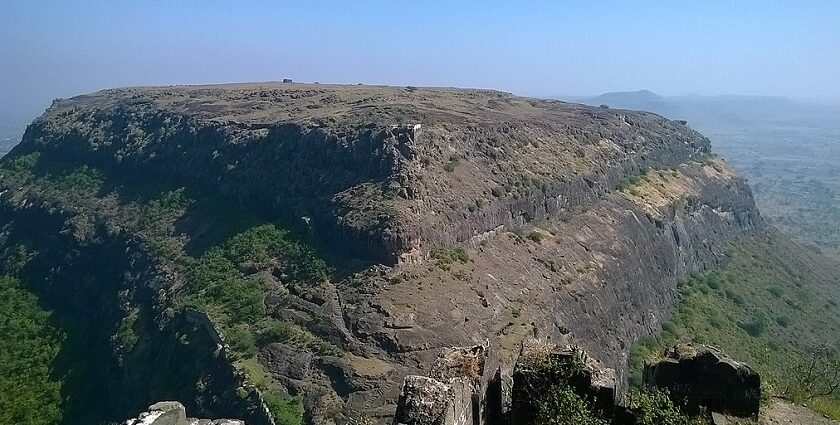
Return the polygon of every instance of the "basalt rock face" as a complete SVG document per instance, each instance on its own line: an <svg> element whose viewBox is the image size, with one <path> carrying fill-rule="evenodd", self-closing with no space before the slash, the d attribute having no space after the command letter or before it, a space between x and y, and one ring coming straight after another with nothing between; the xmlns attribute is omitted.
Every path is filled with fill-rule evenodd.
<svg viewBox="0 0 840 425"><path fill-rule="evenodd" d="M184 277L166 267L167 259L138 244L121 222L129 190L160 182L225 199L262 219L298 229L329 252L335 268L345 271L304 295L288 293L274 317L287 318L343 350L341 356L320 354L307 347L276 342L260 347L256 359L279 384L304 400L309 422L338 423L365 416L384 423L392 420L405 375L429 375L441 350L456 346L490 346L478 386L499 385L508 392L522 340L536 336L549 341L571 340L615 372L619 392L623 383L627 348L638 338L655 332L671 313L678 279L723 265L727 246L740 236L763 227L747 184L721 160L711 156L709 140L684 125L652 114L517 97L497 91L285 84L241 85L115 89L58 101L29 127L22 142L2 161L6 166L37 151L39 164L87 166L119 179L118 189L102 188L91 202L81 203L36 188L30 179L11 179L0 171L0 200L9 228L28 228L31 246L49 246L58 235L68 243L54 249L49 271L71 252L95 263L98 256L78 247L99 246L113 255L133 253L149 262L146 268L128 268L134 280L110 291L102 306L119 305L109 320L115 330L132 309L149 305L148 329L164 329L173 316L169 299L182 286ZM203 397L201 391L217 392L217 386L193 385L204 367L215 369L219 364L198 362L181 393L167 393L137 377L135 387L154 388L130 404L134 410L155 400L178 398L192 411L244 418L253 405L237 405L234 388L219 397ZM165 230L191 246L211 226L194 215ZM60 299L65 293L49 285L40 292ZM114 370L142 377L129 362ZM16 246L8 237L0 243L6 253ZM34 217L42 217L34 227L22 224ZM49 167L34 173L55 173Z"/></svg>
<svg viewBox="0 0 840 425"><path fill-rule="evenodd" d="M598 109L559 102L520 98L494 91L432 90L411 91L393 88L286 85L243 85L239 86L150 88L108 90L57 102L28 128L16 154L37 150L64 162L76 160L125 173L165 175L171 180L216 191L266 213L292 219L307 217L310 226L335 243L371 259L388 263L425 255L433 248L464 243L501 225L521 225L534 220L545 220L576 207L589 205L614 188L621 178L645 167L671 166L710 153L709 141L684 125L650 114Z"/></svg>

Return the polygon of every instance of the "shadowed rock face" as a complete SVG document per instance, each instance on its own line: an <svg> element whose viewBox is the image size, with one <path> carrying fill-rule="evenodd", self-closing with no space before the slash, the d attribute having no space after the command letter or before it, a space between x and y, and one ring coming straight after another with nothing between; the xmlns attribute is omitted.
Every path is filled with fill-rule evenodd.
<svg viewBox="0 0 840 425"><path fill-rule="evenodd" d="M726 247L741 236L763 228L747 184L722 161L710 157L709 140L682 124L651 114L524 98L494 91L282 84L116 89L59 101L29 127L23 140L4 162L37 150L42 161L92 165L112 175L164 181L199 192L221 195L269 220L304 228L333 251L338 262L364 264L359 272L316 287L307 300L292 296L273 316L304 319L303 326L346 351L343 357L320 356L304 348L276 343L262 348L257 358L290 393L304 395L309 417L321 399L340 400L341 407L317 417L326 423L364 415L389 422L406 375L426 374L443 348L489 344L492 353L483 368L509 383L521 341L534 336L547 340L570 339L615 372L619 391L624 380L627 347L636 339L656 331L671 313L678 279L724 264ZM13 221L36 210L66 209L68 218L82 211L105 223L91 230L98 240L111 240L107 216L115 207L105 198L96 208L57 204L16 184L0 185L0 201ZM159 275L155 289L162 294L180 284L178 275ZM467 255L450 262L439 250L464 247ZM650 167L644 179L626 180Z"/></svg>
<svg viewBox="0 0 840 425"><path fill-rule="evenodd" d="M668 390L671 397L678 403L684 403L689 412L697 413L704 407L714 412L719 412L746 417L758 417L761 394L761 380L759 374L747 365L734 361L711 347L698 345L685 345L671 348L665 354L665 358L657 363L646 364L644 374L645 383L649 386Z"/></svg>

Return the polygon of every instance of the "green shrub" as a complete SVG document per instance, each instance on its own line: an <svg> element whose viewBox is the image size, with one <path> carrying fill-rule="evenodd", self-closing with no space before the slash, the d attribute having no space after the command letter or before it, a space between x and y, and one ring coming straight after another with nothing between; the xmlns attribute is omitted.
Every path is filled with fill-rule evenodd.
<svg viewBox="0 0 840 425"><path fill-rule="evenodd" d="M340 356L342 352L339 348L321 339L297 325L279 321L275 319L270 319L262 324L259 333L260 343L265 344L273 342L280 342L306 349L320 355Z"/></svg>
<svg viewBox="0 0 840 425"><path fill-rule="evenodd" d="M256 343L253 335L247 327L243 325L240 325L226 330L225 335L225 341L236 354L243 358L251 357L256 354Z"/></svg>
<svg viewBox="0 0 840 425"><path fill-rule="evenodd" d="M444 167L445 171L449 172L453 172L454 171L456 166L460 163L461 159L459 155L451 155L448 162L444 165Z"/></svg>
<svg viewBox="0 0 840 425"><path fill-rule="evenodd" d="M585 353L578 351L569 358L559 358L552 356L548 356L542 359L534 359L533 364L526 366L528 370L522 375L518 391L522 392L515 397L516 403L522 403L518 408L535 411L536 424L563 425L605 425L609 423L591 406L589 402L576 393L572 383L578 382L585 373Z"/></svg>
<svg viewBox="0 0 840 425"><path fill-rule="evenodd" d="M776 323L780 326L784 328L786 328L790 326L791 320L789 317L785 316L780 316L776 318Z"/></svg>
<svg viewBox="0 0 840 425"><path fill-rule="evenodd" d="M30 171L34 169L38 162L40 156L40 152L32 152L32 153L20 156L9 161L5 166L5 168L15 171Z"/></svg>
<svg viewBox="0 0 840 425"><path fill-rule="evenodd" d="M288 233L270 224L252 228L231 238L224 246L224 251L229 259L235 264L248 270L263 270L273 265L278 267L285 279L291 282L307 285L317 284L325 280L329 277L330 272L324 260L320 258L312 249L292 241Z"/></svg>
<svg viewBox="0 0 840 425"><path fill-rule="evenodd" d="M67 193L79 193L90 194L98 192L103 182L103 177L101 172L84 164L83 166L68 171L53 178L55 186L58 190Z"/></svg>
<svg viewBox="0 0 840 425"><path fill-rule="evenodd" d="M527 237L532 241L538 243L540 243L544 240L545 236L543 233L536 231L531 231L528 235Z"/></svg>
<svg viewBox="0 0 840 425"><path fill-rule="evenodd" d="M468 252L461 247L450 249L441 249L433 251L431 255L435 262L441 269L448 270L457 262L465 264L469 262L470 258Z"/></svg>
<svg viewBox="0 0 840 425"><path fill-rule="evenodd" d="M280 396L272 392L263 392L263 398L274 419L278 425L299 425L303 424L303 414L304 412L303 405L300 399L296 397L286 398Z"/></svg>
<svg viewBox="0 0 840 425"><path fill-rule="evenodd" d="M265 301L266 293L265 282L253 276L255 272L271 269L278 270L283 283L292 286L310 286L328 278L329 272L325 262L310 249L291 240L285 232L272 225L260 225L240 233L219 246L209 249L189 270L181 304L207 312L220 324L232 349L243 358L251 356L256 352L255 332L261 344L277 341L287 342L323 355L341 355L341 350L297 326L271 319Z"/></svg>
<svg viewBox="0 0 840 425"><path fill-rule="evenodd" d="M721 279L719 275L715 273L710 273L706 275L704 280L706 285L710 288L716 290L721 288L722 283Z"/></svg>
<svg viewBox="0 0 840 425"><path fill-rule="evenodd" d="M577 394L568 385L548 392L541 397L538 403L538 411L537 424L544 425L608 425L608 421L597 416L592 410L588 403Z"/></svg>
<svg viewBox="0 0 840 425"><path fill-rule="evenodd" d="M148 225L166 220L172 220L183 214L192 202L186 195L184 187L176 190L164 192L157 198L150 200L143 207L141 213L141 225Z"/></svg>
<svg viewBox="0 0 840 425"><path fill-rule="evenodd" d="M672 401L669 397L667 392L661 391L646 391L632 390L628 398L629 400L629 407L636 415L637 418L636 425L687 425L693 422L691 419L681 413L679 409Z"/></svg>
<svg viewBox="0 0 840 425"><path fill-rule="evenodd" d="M643 181L642 175L631 175L623 178L619 181L618 188L619 190L624 191L629 189Z"/></svg>
<svg viewBox="0 0 840 425"><path fill-rule="evenodd" d="M768 329L769 325L767 318L763 314L757 313L748 321L740 323L742 329L747 332L750 336L755 337L761 336Z"/></svg>
<svg viewBox="0 0 840 425"><path fill-rule="evenodd" d="M61 422L61 415L63 377L54 373L53 364L60 352L66 334L52 322L51 313L40 306L36 296L23 288L22 284L18 279L7 276L0 276L0 334L2 338L0 345L0 424L53 424Z"/></svg>

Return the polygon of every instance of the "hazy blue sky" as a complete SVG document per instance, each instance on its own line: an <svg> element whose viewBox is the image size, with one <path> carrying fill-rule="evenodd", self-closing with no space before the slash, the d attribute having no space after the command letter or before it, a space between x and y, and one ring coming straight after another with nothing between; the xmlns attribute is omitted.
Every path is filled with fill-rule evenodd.
<svg viewBox="0 0 840 425"><path fill-rule="evenodd" d="M478 87L494 88L535 96L599 94L608 91L650 89L661 94L757 94L840 99L840 1L642 1L545 1L523 2L479 1L193 1L74 1L0 0L0 114L36 113L48 105L49 100L113 86L275 80L286 77L306 81Z"/></svg>

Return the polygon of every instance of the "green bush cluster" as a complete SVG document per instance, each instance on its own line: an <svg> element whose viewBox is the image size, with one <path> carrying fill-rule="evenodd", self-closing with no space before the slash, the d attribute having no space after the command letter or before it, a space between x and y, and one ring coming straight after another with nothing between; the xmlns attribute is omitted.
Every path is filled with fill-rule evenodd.
<svg viewBox="0 0 840 425"><path fill-rule="evenodd" d="M288 233L270 224L253 227L230 238L223 243L206 251L204 255L193 264L188 272L183 303L208 313L221 326L226 342L236 356L244 363L252 362L259 346L274 342L283 342L323 355L342 355L341 350L297 325L271 318L266 302L267 283L255 276L260 272L270 271L287 287L300 289L320 283L329 277L330 271L325 262L311 249L293 240ZM299 397L285 398L278 395L273 383L259 378L256 384L263 389L264 399L278 424L298 425L303 423L303 406ZM171 198L173 205L181 205L177 198Z"/></svg>
<svg viewBox="0 0 840 425"><path fill-rule="evenodd" d="M454 172L456 166L460 163L461 159L460 155L454 154L456 155L451 155L448 161L444 166L445 171L450 172Z"/></svg>
<svg viewBox="0 0 840 425"><path fill-rule="evenodd" d="M243 357L248 357L254 353L255 342L253 325L269 319L265 299L266 288L264 281L251 275L258 271L273 269L286 286L311 286L328 278L329 272L325 262L311 249L293 241L286 232L273 225L260 225L252 228L231 238L220 246L208 250L190 269L187 278L185 302L218 317L226 329L226 337L232 338L231 348Z"/></svg>
<svg viewBox="0 0 840 425"><path fill-rule="evenodd" d="M62 346L65 335L51 320L51 313L40 306L36 296L23 288L20 280L7 276L0 276L0 334L3 340L0 344L0 424L54 424L59 422L62 416L61 407L63 399L61 395L62 377L53 375L52 366Z"/></svg>
<svg viewBox="0 0 840 425"><path fill-rule="evenodd" d="M583 382L582 377L585 372L585 354L578 352L570 358L561 358L550 356L532 365L520 381L521 388L516 391L524 391L524 394L518 394L517 402L530 403L528 407L535 410L536 423L542 425L604 425L610 423L608 414L593 407L593 401L581 396L572 383ZM639 425L687 425L704 422L699 418L691 418L683 414L665 392L633 390L627 398L626 407L634 413ZM527 398L521 400L522 395Z"/></svg>
<svg viewBox="0 0 840 425"><path fill-rule="evenodd" d="M467 264L470 260L469 253L461 247L450 249L442 249L434 250L431 254L432 258L437 266L444 270L450 270L451 266L457 263Z"/></svg>
<svg viewBox="0 0 840 425"><path fill-rule="evenodd" d="M596 413L592 411L590 405L571 388L568 386L558 386L558 388L553 388L539 398L538 405L538 416L537 423L540 425L606 425L610 422L602 418Z"/></svg>
<svg viewBox="0 0 840 425"><path fill-rule="evenodd" d="M645 180L645 176L646 176L649 170L648 168L642 168L638 174L626 176L620 180L617 189L621 191L625 191L630 189Z"/></svg>
<svg viewBox="0 0 840 425"><path fill-rule="evenodd" d="M536 423L542 425L605 425L609 422L604 419L602 413L595 410L590 401L582 397L571 382L579 382L585 372L585 354L581 351L577 351L570 357L560 357L548 355L543 358L537 358L531 359L529 364L523 368L514 399L515 403L524 403L517 408L527 411L534 411Z"/></svg>
<svg viewBox="0 0 840 425"><path fill-rule="evenodd" d="M544 234L538 231L532 231L528 233L527 238L532 241L537 243L541 243L545 238Z"/></svg>
<svg viewBox="0 0 840 425"><path fill-rule="evenodd" d="M184 187L178 189L161 193L159 197L151 199L142 207L139 226L145 226L160 222L174 219L182 215L188 207L192 204L192 200L186 196Z"/></svg>
<svg viewBox="0 0 840 425"><path fill-rule="evenodd" d="M768 388L766 395L784 395L829 415L836 415L840 410L840 393L821 396L802 391L786 395L782 390L801 379L800 372L791 367L809 359L807 353L814 340L837 346L838 338L829 331L840 315L834 307L821 301L827 297L820 292L828 289L801 272L806 269L796 263L796 254L782 250L790 243L773 234L743 240L728 253L730 260L724 269L718 272L697 275L678 283L678 302L670 319L663 324L662 332L655 337L639 339L631 348L629 363L630 384L635 387L642 386L642 371L645 360L659 360L666 347L685 342L709 344L721 349L731 357L748 363L760 373Z"/></svg>
<svg viewBox="0 0 840 425"><path fill-rule="evenodd" d="M665 391L655 390L650 391L634 389L630 391L627 397L627 407L635 414L636 420L636 425L678 425L705 424L706 422L701 418L692 418L683 414L677 405L676 406Z"/></svg>
<svg viewBox="0 0 840 425"><path fill-rule="evenodd" d="M549 190L549 184L547 181L534 177L526 175L515 177L509 177L501 187L502 194L511 193L514 199L516 199L531 196L536 193Z"/></svg>
<svg viewBox="0 0 840 425"><path fill-rule="evenodd" d="M85 165L66 171L51 178L54 182L56 188L64 192L77 193L94 194L99 191L104 180L102 173L95 169Z"/></svg>
<svg viewBox="0 0 840 425"><path fill-rule="evenodd" d="M341 350L335 346L315 336L297 325L273 319L269 319L261 324L258 333L259 339L262 344L274 342L282 342L291 345L307 349L321 355L329 355L336 356L341 354Z"/></svg>
<svg viewBox="0 0 840 425"><path fill-rule="evenodd" d="M18 172L25 171L30 171L34 169L37 164L40 157L40 152L32 152L32 153L24 155L14 158L5 164L4 164L3 168Z"/></svg>
<svg viewBox="0 0 840 425"><path fill-rule="evenodd" d="M263 393L263 399L271 412L277 425L300 425L304 422L302 418L304 411L302 401L297 397L284 398L272 393Z"/></svg>

